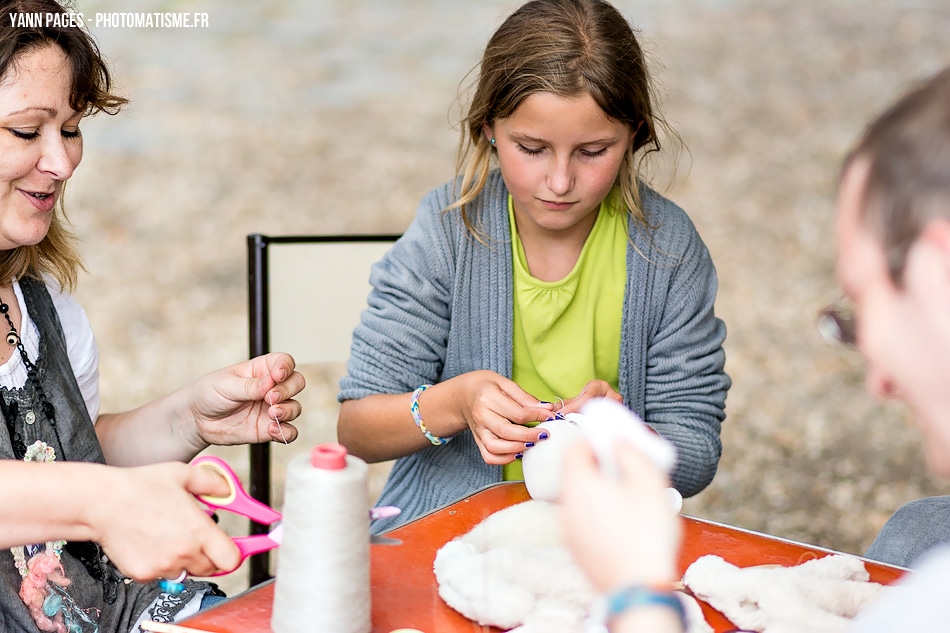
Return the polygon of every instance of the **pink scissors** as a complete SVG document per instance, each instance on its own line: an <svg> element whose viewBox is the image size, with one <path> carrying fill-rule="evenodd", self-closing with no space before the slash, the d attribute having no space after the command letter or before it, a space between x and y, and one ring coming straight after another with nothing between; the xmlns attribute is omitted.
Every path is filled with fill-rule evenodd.
<svg viewBox="0 0 950 633"><path fill-rule="evenodd" d="M282 538L282 527L279 523L282 517L281 513L249 496L243 488L237 475L224 460L214 456L207 455L198 457L191 462L192 465L210 469L224 477L230 488L228 496L197 495L198 499L204 503L211 510L220 509L229 511L246 517L261 525L273 526L269 533L233 538L241 554L241 561L252 555L264 552L280 545ZM219 572L215 576L231 573L231 571Z"/></svg>

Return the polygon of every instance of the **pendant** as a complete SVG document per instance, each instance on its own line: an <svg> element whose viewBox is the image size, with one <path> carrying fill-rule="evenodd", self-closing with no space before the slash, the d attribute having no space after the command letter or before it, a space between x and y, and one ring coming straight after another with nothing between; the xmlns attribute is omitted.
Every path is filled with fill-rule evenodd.
<svg viewBox="0 0 950 633"><path fill-rule="evenodd" d="M48 462L53 462L55 459L55 449L39 439L27 448L24 458L24 461Z"/></svg>

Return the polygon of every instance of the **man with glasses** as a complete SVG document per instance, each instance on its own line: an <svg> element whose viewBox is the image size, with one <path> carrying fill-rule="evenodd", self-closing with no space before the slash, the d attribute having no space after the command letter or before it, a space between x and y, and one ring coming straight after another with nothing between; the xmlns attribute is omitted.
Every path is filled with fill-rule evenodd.
<svg viewBox="0 0 950 633"><path fill-rule="evenodd" d="M857 346L867 362L867 390L878 398L898 398L910 408L924 438L925 457L932 472L950 479L950 67L913 90L872 122L845 161L841 174L837 207L837 277L854 310L830 309L822 318L822 330ZM663 476L641 455L626 445L616 449L622 473L618 480L601 472L585 443L576 443L566 465L563 496L565 533L578 561L599 588L612 594L612 633L647 630L658 633L683 630L675 601L657 587L672 585L680 531L662 490ZM945 596L950 580L950 548L937 545L950 539L950 500L942 497L917 501L895 514L868 554L905 565L934 545L905 583L855 621L853 631L950 631L950 603Z"/></svg>
<svg viewBox="0 0 950 633"><path fill-rule="evenodd" d="M950 477L950 302L940 303L950 297L950 79L946 71L899 102L869 127L858 146L846 160L840 187L838 225L838 275L843 289L853 302L861 318L838 320L842 334L852 333L868 364L867 389L878 398L898 398L908 405L922 433L928 466L937 474ZM894 514L869 548L867 557L908 567L936 545L950 541L950 497L932 497L912 502Z"/></svg>

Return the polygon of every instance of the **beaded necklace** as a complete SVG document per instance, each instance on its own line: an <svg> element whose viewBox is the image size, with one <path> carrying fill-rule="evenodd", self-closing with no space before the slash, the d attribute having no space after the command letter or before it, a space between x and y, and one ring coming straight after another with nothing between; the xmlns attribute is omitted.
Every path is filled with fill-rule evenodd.
<svg viewBox="0 0 950 633"><path fill-rule="evenodd" d="M55 408L48 400L38 376L37 368L30 358L9 314L9 305L0 298L0 312L5 318L10 329L6 336L6 343L17 349L27 373L27 383L32 387L38 401L39 406L50 425L61 451L63 446L59 433L55 417ZM5 407L3 412L13 448L14 454L18 459L25 459L27 448L20 433L16 429L16 422L19 412L19 405L15 400ZM25 423L30 426L36 422L36 412L31 408L23 416ZM65 459L65 454L60 456Z"/></svg>

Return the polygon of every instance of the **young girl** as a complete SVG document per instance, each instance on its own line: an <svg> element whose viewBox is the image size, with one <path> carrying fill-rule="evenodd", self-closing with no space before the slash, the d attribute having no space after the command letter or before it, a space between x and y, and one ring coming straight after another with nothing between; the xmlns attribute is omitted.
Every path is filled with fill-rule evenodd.
<svg viewBox="0 0 950 633"><path fill-rule="evenodd" d="M718 280L707 250L685 212L638 180L636 166L644 154L660 149L645 60L629 24L611 4L597 0L537 0L520 7L495 32L482 57L477 87L464 124L459 161L460 178L429 193L405 234L372 270L369 306L354 334L347 375L341 380L338 438L352 453L372 462L398 458L379 501L403 508L399 518L376 522L373 531L383 531L503 478L519 478L517 458L547 436L529 425L579 408L592 397L605 396L622 401L678 447L679 457L672 481L685 497L701 491L713 479L721 452L720 431L729 379L724 372L724 324L713 315Z"/></svg>

